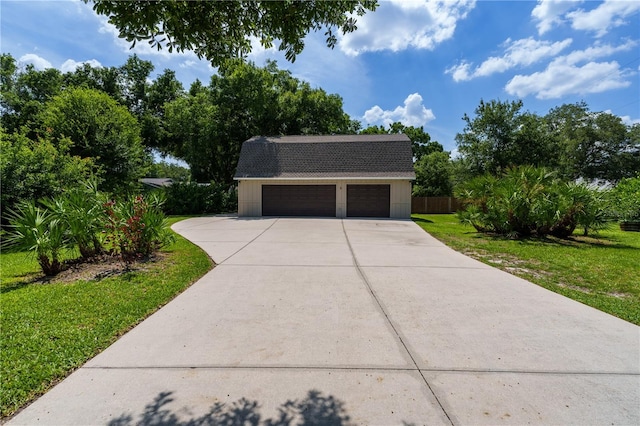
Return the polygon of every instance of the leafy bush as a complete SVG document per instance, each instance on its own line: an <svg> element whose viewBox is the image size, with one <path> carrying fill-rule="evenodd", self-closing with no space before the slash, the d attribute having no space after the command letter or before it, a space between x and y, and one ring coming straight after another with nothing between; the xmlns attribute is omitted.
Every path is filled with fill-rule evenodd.
<svg viewBox="0 0 640 426"><path fill-rule="evenodd" d="M610 196L611 210L612 216L618 220L631 222L636 221L640 221L640 172L637 177L622 179L611 192Z"/></svg>
<svg viewBox="0 0 640 426"><path fill-rule="evenodd" d="M140 139L140 126L135 117L122 105L105 93L96 90L78 87L65 89L47 103L40 116L44 127L54 142L66 138L73 142L69 149L70 154L85 158L91 158L97 167L103 180L100 184L102 190L118 194L124 194L136 187L139 178L144 175L149 156L145 151Z"/></svg>
<svg viewBox="0 0 640 426"><path fill-rule="evenodd" d="M459 188L456 194L465 207L458 212L460 220L470 224L480 232L491 232L516 237L525 237L535 234L541 236L549 234L564 238L570 236L578 226L583 227L586 234L589 229L595 229L605 224L605 211L602 193L583 184L563 182L557 178L555 173L543 168L538 168L531 166L521 166L508 169L501 177L486 175L471 180Z"/></svg>
<svg viewBox="0 0 640 426"><path fill-rule="evenodd" d="M0 201L3 224L7 224L4 218L8 209L14 208L22 201L35 200L59 195L66 189L78 187L80 182L90 174L93 167L92 160L69 155L69 151L72 143L69 139L61 138L56 147L47 136L34 142L21 133L7 134L0 129L0 186Z"/></svg>
<svg viewBox="0 0 640 426"><path fill-rule="evenodd" d="M433 152L423 156L414 165L416 180L412 190L412 196L417 197L440 196L450 196L452 193L452 182L451 178L452 170L450 155L448 152Z"/></svg>
<svg viewBox="0 0 640 426"><path fill-rule="evenodd" d="M102 243L99 238L104 223L104 214L101 200L104 196L97 191L97 178L85 182L82 189L78 188L72 189L53 199L43 201L43 203L60 222L65 227L69 237L79 250L81 257L86 260L103 252Z"/></svg>
<svg viewBox="0 0 640 426"><path fill-rule="evenodd" d="M237 192L235 188L227 188L225 185L213 183L209 184L200 184L193 182L174 182L170 187L166 187L163 191L166 196L166 202L164 205L164 210L166 214L176 215L195 214L209 214L228 212L232 212L237 210Z"/></svg>
<svg viewBox="0 0 640 426"><path fill-rule="evenodd" d="M35 201L20 203L15 210L9 210L9 218L10 228L5 242L10 250L21 251L30 251L35 253L39 264L44 274L49 276L54 275L62 270L62 264L60 260L60 251L69 246L70 242L64 224L51 212L35 205Z"/></svg>
<svg viewBox="0 0 640 426"><path fill-rule="evenodd" d="M142 195L129 197L124 202L109 201L104 204L104 209L107 218L105 226L106 244L113 253L120 255L125 262L130 262L136 259L148 256L154 251L171 242L173 237L169 230L161 207L164 201L161 196L157 194L148 195L146 200Z"/></svg>

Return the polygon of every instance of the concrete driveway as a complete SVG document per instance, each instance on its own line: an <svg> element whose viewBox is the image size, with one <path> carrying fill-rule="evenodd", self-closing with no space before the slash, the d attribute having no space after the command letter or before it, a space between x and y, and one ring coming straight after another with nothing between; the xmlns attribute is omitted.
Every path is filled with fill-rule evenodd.
<svg viewBox="0 0 640 426"><path fill-rule="evenodd" d="M210 273L15 417L11 424L243 424L299 424L399 424L640 424L640 328L454 252L408 221L289 218L240 219L231 217L190 218L173 226L175 230L207 251L218 264Z"/></svg>

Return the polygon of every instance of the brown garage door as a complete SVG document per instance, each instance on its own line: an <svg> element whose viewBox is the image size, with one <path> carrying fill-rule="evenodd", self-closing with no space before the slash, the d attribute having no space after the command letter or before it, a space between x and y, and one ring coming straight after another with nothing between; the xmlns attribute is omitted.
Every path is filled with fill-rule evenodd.
<svg viewBox="0 0 640 426"><path fill-rule="evenodd" d="M262 185L262 216L311 216L336 217L336 185Z"/></svg>
<svg viewBox="0 0 640 426"><path fill-rule="evenodd" d="M347 185L347 217L390 217L390 185Z"/></svg>

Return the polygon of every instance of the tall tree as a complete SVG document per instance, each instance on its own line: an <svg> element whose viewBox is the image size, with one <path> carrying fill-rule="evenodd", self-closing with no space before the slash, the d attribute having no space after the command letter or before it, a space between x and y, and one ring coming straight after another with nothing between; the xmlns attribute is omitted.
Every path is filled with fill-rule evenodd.
<svg viewBox="0 0 640 426"><path fill-rule="evenodd" d="M221 158L229 155L220 144L220 140L217 138L219 118L217 105L212 104L208 91L200 91L194 95L177 99L166 106L166 123L171 134L169 144L164 151L184 160L190 167L192 179L196 181L204 182L212 180L220 181L223 177Z"/></svg>
<svg viewBox="0 0 640 426"><path fill-rule="evenodd" d="M62 75L57 69L49 68L41 71L36 69L30 64L20 70L15 60L11 55L3 54L1 59L2 73L2 85L0 89L2 114L0 120L6 132L10 134L25 128L29 137L35 138L36 129L40 127L37 117L46 102L62 91Z"/></svg>
<svg viewBox="0 0 640 426"><path fill-rule="evenodd" d="M462 133L456 134L456 140L459 152L464 161L458 162L468 168L467 173L472 176L488 173L497 174L511 166L523 165L546 166L553 165L557 160L557 147L553 138L549 137L545 122L542 118L534 114L522 111L523 105L522 101L503 102L494 100L486 103L481 100L472 119L466 114L462 117L466 124Z"/></svg>
<svg viewBox="0 0 640 426"><path fill-rule="evenodd" d="M432 141L430 135L424 131L423 127L406 126L400 122L394 122L389 125L389 127L379 126L370 126L360 131L361 134L399 134L403 133L408 136L412 143L412 151L414 159L417 162L424 156L434 152L443 152L443 146L439 143L435 141Z"/></svg>
<svg viewBox="0 0 640 426"><path fill-rule="evenodd" d="M603 112L591 112L585 102L573 104L566 104L551 110L546 117L551 129L552 135L557 139L561 149L561 163L560 168L563 176L570 179L583 178L589 180L597 179L615 182L626 177L633 177L640 168L640 141L634 132L634 128L626 126L619 117Z"/></svg>
<svg viewBox="0 0 640 426"><path fill-rule="evenodd" d="M414 165L416 176L416 180L413 186L412 192L413 196L448 196L452 195L453 188L452 179L452 165L449 152L439 152L435 151L423 156Z"/></svg>
<svg viewBox="0 0 640 426"><path fill-rule="evenodd" d="M170 0L149 2L110 0L83 0L94 2L94 11L109 17L109 22L119 29L121 37L134 44L139 41L147 42L159 50L164 47L171 51L193 50L199 57L205 57L214 65L221 65L227 58L244 58L251 50L251 42L256 39L265 47L272 47L274 40L279 40L279 50L284 51L287 59L293 62L304 47L304 37L311 31L326 29L327 45L333 48L337 42L335 32L338 28L343 34L356 30L356 15L361 16L368 10L375 10L377 3L371 0L309 1L184 1Z"/></svg>
<svg viewBox="0 0 640 426"><path fill-rule="evenodd" d="M166 69L148 87L144 109L139 119L141 127L141 135L143 143L146 147L160 150L161 152L169 144L168 140L169 136L166 124L165 115L165 105L170 102L184 96L184 90L182 85L177 79L174 71Z"/></svg>
<svg viewBox="0 0 640 426"><path fill-rule="evenodd" d="M126 63L119 68L120 80L120 89L123 102L134 115L139 118L144 114L146 108L149 86L148 80L151 73L154 69L153 62L142 60L135 54L127 59Z"/></svg>
<svg viewBox="0 0 640 426"><path fill-rule="evenodd" d="M174 163L169 163L165 161L160 161L160 162L152 164L144 177L153 178L171 178L175 182L185 182L189 181L190 175L190 171L186 168Z"/></svg>
<svg viewBox="0 0 640 426"><path fill-rule="evenodd" d="M83 158L92 158L103 181L101 189L111 192L123 192L136 187L138 178L143 176L148 159L140 141L140 130L137 121L124 106L120 105L106 94L92 89L74 88L66 90L46 104L41 116L46 133L59 143L65 138L69 138L72 143L69 149L69 154Z"/></svg>
<svg viewBox="0 0 640 426"><path fill-rule="evenodd" d="M256 135L313 134L345 133L353 132L354 124L342 110L342 99L336 95L329 95L321 89L313 89L306 83L295 78L287 71L279 70L274 62L261 67L235 60L221 67L218 75L214 75L208 88L198 82L193 84L187 95L166 104L166 122L169 130L168 143L163 152L174 155L189 163L194 181L214 180L219 183L232 184L242 142Z"/></svg>
<svg viewBox="0 0 640 426"><path fill-rule="evenodd" d="M123 102L120 77L121 76L120 69L115 67L95 67L88 63L84 63L73 71L63 74L63 84L65 88L74 87L83 87L98 90L107 94L119 102Z"/></svg>

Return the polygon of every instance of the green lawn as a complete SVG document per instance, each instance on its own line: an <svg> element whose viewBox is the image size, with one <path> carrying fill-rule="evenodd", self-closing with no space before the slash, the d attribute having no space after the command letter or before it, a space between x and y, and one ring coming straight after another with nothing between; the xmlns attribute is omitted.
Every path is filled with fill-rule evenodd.
<svg viewBox="0 0 640 426"><path fill-rule="evenodd" d="M563 240L555 238L514 240L480 234L471 226L460 224L455 215L416 215L411 216L415 222L432 235L454 249L478 260L526 279L548 289L636 324L640 326L640 233L621 232L616 224L589 237L584 237L576 233L570 240Z"/></svg>
<svg viewBox="0 0 640 426"><path fill-rule="evenodd" d="M212 262L202 250L176 234L176 242L162 251L167 255L160 262L144 265L144 269L100 280L45 284L33 281L38 275L38 266L34 258L25 253L0 254L1 321L0 338L0 405L2 418L10 415L115 341L121 335L169 301L212 268ZM171 218L171 224L185 218Z"/></svg>

